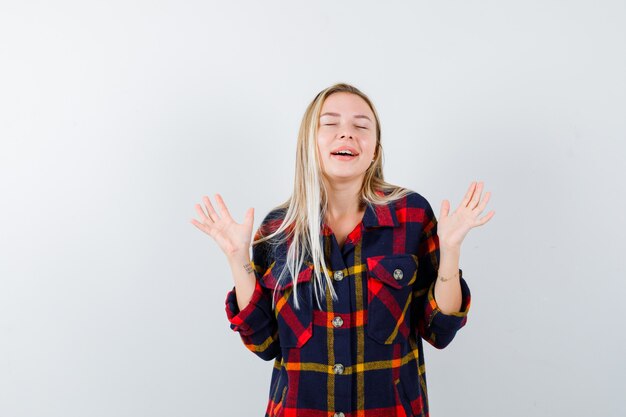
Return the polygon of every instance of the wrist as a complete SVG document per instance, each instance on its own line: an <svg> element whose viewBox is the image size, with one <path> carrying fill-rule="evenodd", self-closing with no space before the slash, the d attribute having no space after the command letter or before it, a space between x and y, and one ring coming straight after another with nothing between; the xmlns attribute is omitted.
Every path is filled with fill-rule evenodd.
<svg viewBox="0 0 626 417"><path fill-rule="evenodd" d="M460 245L454 245L447 244L440 242L439 248L441 253L443 253L456 254L454 255L460 254L460 249L461 249Z"/></svg>
<svg viewBox="0 0 626 417"><path fill-rule="evenodd" d="M250 257L248 253L240 252L242 253L235 253L228 256L227 257L228 261L231 266L234 265L239 265L239 266L250 263Z"/></svg>

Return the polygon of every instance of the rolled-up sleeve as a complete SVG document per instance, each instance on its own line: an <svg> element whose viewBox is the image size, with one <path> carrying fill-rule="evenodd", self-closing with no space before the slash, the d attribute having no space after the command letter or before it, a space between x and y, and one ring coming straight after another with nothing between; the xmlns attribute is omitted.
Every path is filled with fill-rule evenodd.
<svg viewBox="0 0 626 417"><path fill-rule="evenodd" d="M263 288L257 279L255 286L250 302L243 310L239 310L236 295L236 290L235 286L228 292L225 303L227 316L230 323L230 328L235 331L243 335L249 335L255 333L257 330L267 326L271 320L267 313L268 309L265 303L263 292Z"/></svg>
<svg viewBox="0 0 626 417"><path fill-rule="evenodd" d="M469 288L462 276L462 270L459 268L461 290L462 294L462 304L459 312L443 313L437 304L434 294L435 281L430 285L426 299L426 304L424 307L426 322L426 333L429 343L438 348L443 348L451 342L457 331L463 327L466 323L471 300L471 296Z"/></svg>

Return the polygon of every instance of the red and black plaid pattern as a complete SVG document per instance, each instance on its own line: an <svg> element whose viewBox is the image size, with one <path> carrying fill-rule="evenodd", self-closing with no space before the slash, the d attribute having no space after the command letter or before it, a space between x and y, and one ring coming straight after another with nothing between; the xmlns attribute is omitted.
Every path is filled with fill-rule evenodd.
<svg viewBox="0 0 626 417"><path fill-rule="evenodd" d="M230 327L239 334L246 347L264 360L274 360L265 417L301 416L306 417L392 417L429 416L422 338L438 349L446 347L465 324L470 304L470 291L459 269L463 301L460 313L444 314L438 307L433 293L438 269L439 249L435 216L427 200L418 193L413 192L405 197L383 206L368 205L362 220L349 235L341 248L327 223L321 226L327 267L339 300L333 300L328 287L321 308L315 302L313 290L313 269L311 261L303 265L298 274L297 293L300 309L295 309L292 277L280 283L275 306L272 310L272 292L284 263L285 247L272 253L266 243L254 246L252 260L258 277L251 302L239 312L234 288L227 294L225 305ZM255 237L277 228L284 212L274 210L265 217Z"/></svg>

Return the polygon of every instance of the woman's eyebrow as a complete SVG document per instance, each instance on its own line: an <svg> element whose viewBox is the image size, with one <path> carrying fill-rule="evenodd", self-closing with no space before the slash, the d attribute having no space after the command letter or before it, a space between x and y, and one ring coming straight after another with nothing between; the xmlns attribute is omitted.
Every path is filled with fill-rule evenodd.
<svg viewBox="0 0 626 417"><path fill-rule="evenodd" d="M340 114L332 112L327 112L321 115L320 114L320 118L327 115L330 116L340 117ZM368 116L364 115L354 115L354 118L363 118L369 120L371 123L371 119Z"/></svg>

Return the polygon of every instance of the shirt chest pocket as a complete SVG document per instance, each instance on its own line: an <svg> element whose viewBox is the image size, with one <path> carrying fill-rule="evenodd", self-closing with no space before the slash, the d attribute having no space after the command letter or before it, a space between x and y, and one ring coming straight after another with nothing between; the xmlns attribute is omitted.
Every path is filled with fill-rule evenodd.
<svg viewBox="0 0 626 417"><path fill-rule="evenodd" d="M279 341L281 347L290 348L301 348L311 339L313 332L313 297L311 285L311 280L313 269L311 265L306 265L299 271L297 288L298 308L296 308L294 289L290 274L278 287L276 293L276 301L274 313L276 317L278 325Z"/></svg>
<svg viewBox="0 0 626 417"><path fill-rule="evenodd" d="M382 344L406 343L410 335L411 323L412 284L417 280L418 258L412 254L374 256L367 258L367 283L368 299L367 322L367 333L369 337Z"/></svg>

